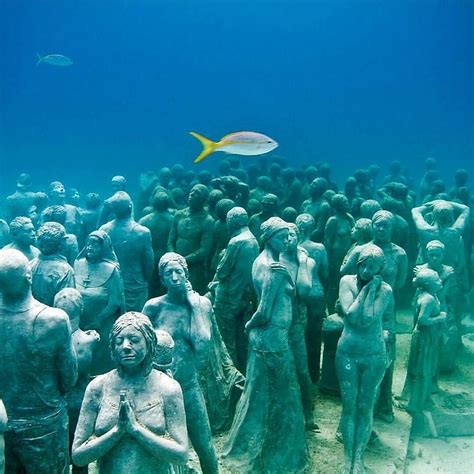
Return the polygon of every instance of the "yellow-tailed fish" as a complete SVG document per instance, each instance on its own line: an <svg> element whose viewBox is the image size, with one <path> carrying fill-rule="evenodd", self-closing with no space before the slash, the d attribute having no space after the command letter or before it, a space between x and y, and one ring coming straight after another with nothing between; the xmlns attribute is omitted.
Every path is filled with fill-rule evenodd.
<svg viewBox="0 0 474 474"><path fill-rule="evenodd" d="M216 142L209 139L195 132L190 132L190 134L199 140L203 146L203 150L200 154L193 162L198 163L214 152L221 151L227 153L241 155L258 155L270 152L278 147L278 143L269 137L259 133L248 131L241 131L226 135Z"/></svg>

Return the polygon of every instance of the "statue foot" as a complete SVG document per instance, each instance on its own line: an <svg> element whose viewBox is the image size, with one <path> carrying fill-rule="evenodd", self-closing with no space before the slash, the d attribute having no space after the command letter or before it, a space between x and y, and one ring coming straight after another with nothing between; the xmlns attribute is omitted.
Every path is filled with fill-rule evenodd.
<svg viewBox="0 0 474 474"><path fill-rule="evenodd" d="M374 415L376 418L381 420L386 423L393 423L394 419L394 417L393 413L374 413Z"/></svg>

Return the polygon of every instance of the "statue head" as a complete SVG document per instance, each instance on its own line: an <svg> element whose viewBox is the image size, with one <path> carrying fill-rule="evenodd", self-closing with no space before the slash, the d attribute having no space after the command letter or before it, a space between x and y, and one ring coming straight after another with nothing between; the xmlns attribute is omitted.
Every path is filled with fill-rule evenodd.
<svg viewBox="0 0 474 474"><path fill-rule="evenodd" d="M94 210L98 209L101 203L101 199L99 194L95 193L89 193L85 196L85 200L86 208L89 210Z"/></svg>
<svg viewBox="0 0 474 474"><path fill-rule="evenodd" d="M151 204L154 210L161 212L166 211L170 206L170 201L169 197L167 193L163 191L157 191L153 196L151 200Z"/></svg>
<svg viewBox="0 0 474 474"><path fill-rule="evenodd" d="M271 179L267 176L263 175L264 176L260 176L257 180L257 186L262 190L266 192L269 192L271 188L272 183Z"/></svg>
<svg viewBox="0 0 474 474"><path fill-rule="evenodd" d="M432 269L436 269L440 268L443 263L445 249L445 245L441 241L437 240L433 240L428 242L426 246L426 259L428 264Z"/></svg>
<svg viewBox="0 0 474 474"><path fill-rule="evenodd" d="M37 230L37 246L43 255L52 255L61 252L65 243L66 232L63 225L55 222L46 222Z"/></svg>
<svg viewBox="0 0 474 474"><path fill-rule="evenodd" d="M312 215L307 213L303 213L303 214L298 215L295 222L301 233L306 235L311 233L314 229L315 225L315 221Z"/></svg>
<svg viewBox="0 0 474 474"><path fill-rule="evenodd" d="M119 175L112 177L111 183L112 189L117 192L118 191L125 191L126 185L126 181L125 177Z"/></svg>
<svg viewBox="0 0 474 474"><path fill-rule="evenodd" d="M382 208L379 202L375 200L371 199L370 199L363 201L360 206L360 213L361 217L371 219L377 211L381 210Z"/></svg>
<svg viewBox="0 0 474 474"><path fill-rule="evenodd" d="M289 223L295 223L298 213L296 209L290 206L284 208L281 214L283 220L284 220Z"/></svg>
<svg viewBox="0 0 474 474"><path fill-rule="evenodd" d="M58 181L52 181L49 186L49 190L48 194L52 201L55 202L61 201L65 199L65 188L62 182Z"/></svg>
<svg viewBox="0 0 474 474"><path fill-rule="evenodd" d="M83 300L80 292L73 288L64 288L55 295L54 300L54 307L61 309L66 312L70 319L73 326L78 326L80 318L83 311Z"/></svg>
<svg viewBox="0 0 474 474"><path fill-rule="evenodd" d="M16 185L18 190L24 191L28 191L31 187L32 183L31 177L30 175L26 173L22 173L18 178L17 183Z"/></svg>
<svg viewBox="0 0 474 474"><path fill-rule="evenodd" d="M124 191L116 191L113 196L109 198L110 208L117 218L123 218L131 216L132 208L132 201L129 195Z"/></svg>
<svg viewBox="0 0 474 474"><path fill-rule="evenodd" d="M271 217L262 223L260 228L261 230L261 241L262 245L271 247L274 250L278 252L284 252L288 246L289 224L278 217Z"/></svg>
<svg viewBox="0 0 474 474"><path fill-rule="evenodd" d="M250 198L247 204L247 209L250 217L261 212L262 210L262 206L261 202L257 199L251 199Z"/></svg>
<svg viewBox="0 0 474 474"><path fill-rule="evenodd" d="M228 211L226 218L227 225L230 232L234 232L234 231L244 227L248 226L248 222L249 220L247 212L244 208L240 207L234 207Z"/></svg>
<svg viewBox="0 0 474 474"><path fill-rule="evenodd" d="M318 177L313 180L310 185L309 194L310 192L311 197L316 198L317 198L321 197L328 188L328 183L326 179L322 177Z"/></svg>
<svg viewBox="0 0 474 474"><path fill-rule="evenodd" d="M345 182L345 191L346 195L348 194L352 194L356 191L357 185L357 180L352 176L351 176L347 178Z"/></svg>
<svg viewBox="0 0 474 474"><path fill-rule="evenodd" d="M312 183L313 180L317 178L318 174L318 168L314 166L309 166L305 169L304 174L305 178L308 183Z"/></svg>
<svg viewBox="0 0 474 474"><path fill-rule="evenodd" d="M164 285L168 290L179 288L185 290L188 282L189 272L187 263L184 257L179 254L172 252L166 252L160 259L158 264L159 274Z"/></svg>
<svg viewBox="0 0 474 474"><path fill-rule="evenodd" d="M67 215L67 211L64 205L52 205L43 210L42 214L43 222L56 222L65 225Z"/></svg>
<svg viewBox="0 0 474 474"><path fill-rule="evenodd" d="M201 170L198 174L198 179L199 183L204 185L207 186L209 185L213 177L212 176L211 172L207 170Z"/></svg>
<svg viewBox="0 0 474 474"><path fill-rule="evenodd" d="M331 172L331 166L327 163L322 163L319 167L319 175L327 180L329 180Z"/></svg>
<svg viewBox="0 0 474 474"><path fill-rule="evenodd" d="M29 262L23 253L15 249L0 249L0 292L5 299L13 299L25 297L31 287L32 277Z"/></svg>
<svg viewBox="0 0 474 474"><path fill-rule="evenodd" d="M148 317L139 312L129 311L118 318L111 329L109 341L112 359L116 364L119 375L122 375L124 371L141 369L144 375L148 375L152 371L157 345L157 337L151 322Z"/></svg>
<svg viewBox="0 0 474 474"><path fill-rule="evenodd" d="M287 250L291 251L296 249L298 245L299 239L299 231L297 226L293 223L287 223L288 229L287 246L288 244Z"/></svg>
<svg viewBox="0 0 474 474"><path fill-rule="evenodd" d="M464 169L460 169L456 170L454 178L456 186L459 187L463 187L467 185L468 180L469 176L468 175L468 171Z"/></svg>
<svg viewBox="0 0 474 474"><path fill-rule="evenodd" d="M433 218L436 224L441 227L447 227L453 224L454 220L454 211L453 207L451 203L445 200L438 200L433 203Z"/></svg>
<svg viewBox="0 0 474 474"><path fill-rule="evenodd" d="M374 242L379 243L387 243L391 241L393 230L393 224L394 218L393 214L389 211L383 210L379 210L373 215L372 220L372 226Z"/></svg>
<svg viewBox="0 0 474 474"><path fill-rule="evenodd" d="M24 246L34 245L36 241L36 232L33 223L31 219L27 217L20 216L15 218L11 221L9 225L10 229L10 234L14 243L15 243L21 247Z"/></svg>
<svg viewBox="0 0 474 474"><path fill-rule="evenodd" d="M334 194L330 202L332 207L336 212L341 213L348 213L350 210L349 202L347 198L344 194Z"/></svg>
<svg viewBox="0 0 474 474"><path fill-rule="evenodd" d="M206 185L200 184L195 184L191 189L188 198L188 205L190 209L195 210L201 210L207 202L209 195L209 190Z"/></svg>
<svg viewBox="0 0 474 474"><path fill-rule="evenodd" d="M277 196L273 194L269 193L263 196L261 201L262 205L262 213L265 215L269 215L274 214L277 212L279 204L279 200Z"/></svg>
<svg viewBox="0 0 474 474"><path fill-rule="evenodd" d="M235 203L233 200L224 198L224 199L219 200L215 208L215 212L218 219L223 222L226 220L227 214L235 205Z"/></svg>
<svg viewBox="0 0 474 474"><path fill-rule="evenodd" d="M168 332L161 329L155 329L155 333L157 338L157 346L155 354L155 358L154 362L160 370L164 371L171 368L173 362L173 358L175 345L174 340Z"/></svg>
<svg viewBox="0 0 474 474"><path fill-rule="evenodd" d="M372 223L371 219L361 218L356 221L354 226L351 231L351 236L354 241L358 244L362 244L367 243L371 241L373 237L372 230Z"/></svg>
<svg viewBox="0 0 474 474"><path fill-rule="evenodd" d="M422 268L417 271L413 280L413 285L417 288L421 289L430 293L435 294L442 290L442 281L438 274L435 270L428 268Z"/></svg>
<svg viewBox="0 0 474 474"><path fill-rule="evenodd" d="M159 180L160 184L166 188L168 187L173 177L171 169L167 167L163 167L159 172Z"/></svg>
<svg viewBox="0 0 474 474"><path fill-rule="evenodd" d="M360 253L357 262L357 272L358 276L362 281L367 282L371 280L376 275L380 273L384 266L386 261L384 253L377 245L371 244L366 244Z"/></svg>

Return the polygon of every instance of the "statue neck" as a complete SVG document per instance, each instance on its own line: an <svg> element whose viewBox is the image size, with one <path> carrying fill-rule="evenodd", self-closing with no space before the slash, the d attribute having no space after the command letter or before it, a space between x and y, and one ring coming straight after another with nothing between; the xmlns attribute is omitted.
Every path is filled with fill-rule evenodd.
<svg viewBox="0 0 474 474"><path fill-rule="evenodd" d="M11 311L15 311L20 312L25 311L31 308L36 300L32 296L31 288L27 288L29 289L22 295L16 295L12 296L6 295L2 295L2 299L0 304L3 308Z"/></svg>

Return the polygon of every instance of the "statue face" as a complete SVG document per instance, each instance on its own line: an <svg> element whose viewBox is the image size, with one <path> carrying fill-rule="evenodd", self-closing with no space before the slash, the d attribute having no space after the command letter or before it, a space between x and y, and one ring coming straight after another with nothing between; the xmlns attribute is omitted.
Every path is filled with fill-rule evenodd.
<svg viewBox="0 0 474 474"><path fill-rule="evenodd" d="M86 246L86 259L90 262L95 262L99 261L101 254L102 248L102 244L100 240L96 237L93 236L88 238Z"/></svg>
<svg viewBox="0 0 474 474"><path fill-rule="evenodd" d="M205 199L201 192L198 188L192 188L189 194L188 200L188 204L190 208L197 209L202 208L205 202Z"/></svg>
<svg viewBox="0 0 474 474"><path fill-rule="evenodd" d="M427 289L430 293L435 294L436 294L441 291L443 287L441 278L438 276L435 278L434 276L431 280L431 277L427 285Z"/></svg>
<svg viewBox="0 0 474 474"><path fill-rule="evenodd" d="M287 240L288 244L288 249L293 249L297 247L298 242L298 238L296 230L292 228L290 228L288 232L288 238Z"/></svg>
<svg viewBox="0 0 474 474"><path fill-rule="evenodd" d="M376 275L381 271L381 265L377 259L372 258L368 258L361 262L358 266L358 274L362 281L368 281L372 279Z"/></svg>
<svg viewBox="0 0 474 474"><path fill-rule="evenodd" d="M442 263L443 261L444 253L442 249L440 248L433 248L429 250L426 252L427 261L430 267L435 268L439 267Z"/></svg>
<svg viewBox="0 0 474 474"><path fill-rule="evenodd" d="M289 242L289 229L280 229L269 239L268 243L275 251L279 252L283 252L287 250Z"/></svg>
<svg viewBox="0 0 474 474"><path fill-rule="evenodd" d="M186 288L187 279L185 271L183 267L177 262L173 261L167 264L162 274L162 279L164 284L168 290L174 288Z"/></svg>
<svg viewBox="0 0 474 474"><path fill-rule="evenodd" d="M27 223L22 226L16 237L17 242L24 245L34 245L36 241L36 234L35 229L32 223Z"/></svg>
<svg viewBox="0 0 474 474"><path fill-rule="evenodd" d="M55 183L53 188L51 189L50 194L51 198L64 198L65 196L65 189L63 184L59 182L58 182L56 183Z"/></svg>
<svg viewBox="0 0 474 474"><path fill-rule="evenodd" d="M378 219L373 225L373 232L375 241L386 242L390 241L392 237L393 225L391 221L387 219Z"/></svg>
<svg viewBox="0 0 474 474"><path fill-rule="evenodd" d="M135 367L143 362L147 354L147 348L146 341L142 333L131 325L127 325L115 338L114 343L115 358L119 364L125 367Z"/></svg>

